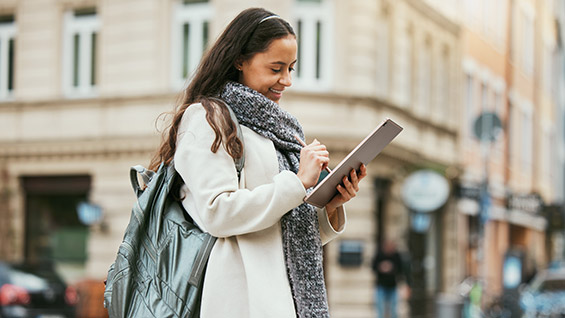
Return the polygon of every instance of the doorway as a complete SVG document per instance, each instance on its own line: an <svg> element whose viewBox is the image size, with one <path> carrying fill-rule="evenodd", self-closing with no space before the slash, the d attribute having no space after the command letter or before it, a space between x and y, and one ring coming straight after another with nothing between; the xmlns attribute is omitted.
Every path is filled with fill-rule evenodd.
<svg viewBox="0 0 565 318"><path fill-rule="evenodd" d="M87 245L89 231L87 225L80 222L77 212L77 205L87 200L91 182L90 176L84 175L77 176L58 176L22 177L22 182L25 195L25 261L33 263L45 263L55 266L65 279L71 280L74 278L83 276L87 255Z"/></svg>

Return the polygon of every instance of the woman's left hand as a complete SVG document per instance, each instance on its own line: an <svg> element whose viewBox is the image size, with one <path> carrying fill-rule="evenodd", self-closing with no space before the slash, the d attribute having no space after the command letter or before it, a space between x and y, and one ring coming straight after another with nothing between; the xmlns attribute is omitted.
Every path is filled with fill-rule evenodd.
<svg viewBox="0 0 565 318"><path fill-rule="evenodd" d="M366 166L362 163L359 169L359 173L357 173L355 169L352 169L349 175L343 178L343 185L339 184L336 188L339 193L326 205L326 209L329 214L335 213L336 209L353 198L359 190L359 183L363 178L367 176Z"/></svg>

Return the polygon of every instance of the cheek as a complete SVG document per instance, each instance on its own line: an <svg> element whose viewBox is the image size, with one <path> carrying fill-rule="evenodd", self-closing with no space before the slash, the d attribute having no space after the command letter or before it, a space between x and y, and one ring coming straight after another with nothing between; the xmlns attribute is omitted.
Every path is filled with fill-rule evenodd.
<svg viewBox="0 0 565 318"><path fill-rule="evenodd" d="M255 84L254 82L255 76L250 72L244 72L242 77L241 78L241 83L251 88L254 88Z"/></svg>
<svg viewBox="0 0 565 318"><path fill-rule="evenodd" d="M246 85L251 88L262 93L266 91L272 86L274 81L273 82L272 77L266 74L263 74L259 72L254 72L249 74L246 76L247 82L246 80Z"/></svg>
<svg viewBox="0 0 565 318"><path fill-rule="evenodd" d="M266 95L271 87L275 86L278 80L278 77L270 72L270 69L261 69L251 67L245 70L241 79L241 83L265 95Z"/></svg>

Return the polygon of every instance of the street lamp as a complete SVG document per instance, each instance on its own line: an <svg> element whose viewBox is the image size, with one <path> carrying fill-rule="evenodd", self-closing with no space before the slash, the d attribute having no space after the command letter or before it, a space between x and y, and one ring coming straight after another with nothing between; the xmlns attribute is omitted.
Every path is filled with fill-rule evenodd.
<svg viewBox="0 0 565 318"><path fill-rule="evenodd" d="M491 145L496 141L502 130L502 123L496 112L487 112L483 112L475 119L473 127L474 133L481 145L481 150L483 170L482 183L480 188L479 205L479 242L477 252L477 259L479 262L479 281L482 285L484 290L486 290L485 268L486 270L484 246L485 228L489 218L489 210L492 204L489 189L489 158Z"/></svg>

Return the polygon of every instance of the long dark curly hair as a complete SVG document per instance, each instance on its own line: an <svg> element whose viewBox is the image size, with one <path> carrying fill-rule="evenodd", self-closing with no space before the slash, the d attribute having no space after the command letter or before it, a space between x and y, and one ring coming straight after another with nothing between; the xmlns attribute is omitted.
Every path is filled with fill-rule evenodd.
<svg viewBox="0 0 565 318"><path fill-rule="evenodd" d="M240 73L235 66L236 62L246 61L256 54L267 50L272 41L290 35L296 36L290 24L281 18L264 19L275 14L262 8L251 8L243 11L235 18L231 22L202 59L193 78L183 93L181 101L173 112L172 120L168 128L163 135L160 147L149 165L151 170L156 170L162 162L167 165L173 160L176 149L177 136L180 123L186 109L192 104L201 103L207 112L206 118L215 133L215 139L211 147L211 151L216 152L223 142L226 150L231 157L236 158L242 157L243 145L237 136L237 129L230 117L229 111L223 102L216 98L227 81L238 81Z"/></svg>

